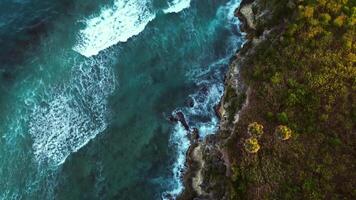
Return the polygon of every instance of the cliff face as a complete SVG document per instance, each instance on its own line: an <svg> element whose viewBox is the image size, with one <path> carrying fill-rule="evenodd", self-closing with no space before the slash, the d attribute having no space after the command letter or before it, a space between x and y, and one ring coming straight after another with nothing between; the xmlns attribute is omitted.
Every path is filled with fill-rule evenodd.
<svg viewBox="0 0 356 200"><path fill-rule="evenodd" d="M226 88L219 110L221 118L220 128L218 133L192 145L188 153L188 169L185 178L186 191L178 199L336 199L340 198L354 199L356 194L353 188L356 183L356 174L354 170L355 145L356 87L354 79L356 75L355 65L356 17L356 4L351 1L312 1L244 0L236 11L236 15L242 22L242 30L246 32L246 42L231 64L225 83ZM252 137L257 143L247 144Z"/></svg>

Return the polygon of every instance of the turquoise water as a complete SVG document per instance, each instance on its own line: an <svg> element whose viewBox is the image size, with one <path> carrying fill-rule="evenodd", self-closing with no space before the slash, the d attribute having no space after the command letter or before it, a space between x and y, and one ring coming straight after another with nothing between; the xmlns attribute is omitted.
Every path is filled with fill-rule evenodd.
<svg viewBox="0 0 356 200"><path fill-rule="evenodd" d="M184 169L185 152L189 146L188 133L180 123L173 123L167 120L172 113L183 112L191 129L197 128L202 136L215 133L218 123L213 107L218 103L223 91L223 80L230 58L242 43L242 37L239 33L238 22L233 16L234 9L238 6L239 0L209 0L205 1L173 0L151 0L73 1L5 0L0 3L0 56L1 88L0 107L1 111L0 122L0 199L159 199L178 195L183 188L180 178Z"/></svg>

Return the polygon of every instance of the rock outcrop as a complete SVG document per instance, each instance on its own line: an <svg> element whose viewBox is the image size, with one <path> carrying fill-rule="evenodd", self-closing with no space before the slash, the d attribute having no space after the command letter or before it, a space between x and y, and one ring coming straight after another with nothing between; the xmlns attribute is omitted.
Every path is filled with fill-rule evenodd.
<svg viewBox="0 0 356 200"><path fill-rule="evenodd" d="M221 120L218 133L209 136L202 141L195 140L187 153L187 170L184 177L185 190L177 199L184 200L207 200L220 199L218 200L230 199L230 194L232 185L227 177L231 175L231 164L229 160L228 155L224 147L225 142L233 130L233 124L237 122L239 113L237 110L231 111L232 107L230 100L229 91L235 94L237 98L241 98L241 105L232 108L234 109L242 110L246 104L246 97L247 89L243 86L242 79L239 72L239 65L253 48L254 33L256 28L255 21L255 15L252 10L253 0L243 0L240 6L236 11L235 15L241 20L241 29L247 33L247 40L243 48L236 53L236 59L230 65L226 80L224 85L232 91L226 90L220 103L215 109L217 115ZM231 121L231 113L234 114Z"/></svg>

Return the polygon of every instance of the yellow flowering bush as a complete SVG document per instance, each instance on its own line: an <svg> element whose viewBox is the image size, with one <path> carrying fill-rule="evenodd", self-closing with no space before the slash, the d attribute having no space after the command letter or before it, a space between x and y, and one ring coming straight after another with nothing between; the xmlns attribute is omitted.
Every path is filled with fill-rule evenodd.
<svg viewBox="0 0 356 200"><path fill-rule="evenodd" d="M289 140L287 139L291 138L292 134L292 130L286 126L281 125L277 127L275 131L276 136L280 139L283 140Z"/></svg>
<svg viewBox="0 0 356 200"><path fill-rule="evenodd" d="M260 146L257 139L253 137L250 138L245 140L245 148L247 152L252 153L257 153L259 151L260 147Z"/></svg>
<svg viewBox="0 0 356 200"><path fill-rule="evenodd" d="M252 122L254 123L250 123L248 126L248 134L249 134L254 137L258 138L262 136L263 134L263 125L260 124L256 122Z"/></svg>

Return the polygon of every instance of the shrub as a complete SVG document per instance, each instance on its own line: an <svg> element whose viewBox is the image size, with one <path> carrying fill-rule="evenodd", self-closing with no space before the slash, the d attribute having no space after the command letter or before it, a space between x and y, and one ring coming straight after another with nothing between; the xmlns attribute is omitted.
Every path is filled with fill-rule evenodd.
<svg viewBox="0 0 356 200"><path fill-rule="evenodd" d="M287 105L289 106L293 106L297 104L299 100L296 94L292 93L290 94L289 95L287 99Z"/></svg>
<svg viewBox="0 0 356 200"><path fill-rule="evenodd" d="M322 23L322 24L327 25L328 25L331 20L331 16L327 13L324 13L320 15L320 19Z"/></svg>
<svg viewBox="0 0 356 200"><path fill-rule="evenodd" d="M248 126L248 134L249 134L253 137L259 138L260 137L263 135L263 125L260 124L256 122L252 122L254 123L250 123Z"/></svg>
<svg viewBox="0 0 356 200"><path fill-rule="evenodd" d="M345 16L343 15L338 16L336 19L335 18L333 22L334 26L338 27L342 27L344 24L345 20Z"/></svg>
<svg viewBox="0 0 356 200"><path fill-rule="evenodd" d="M302 10L302 16L306 18L312 18L314 15L314 7L310 6L305 6L307 7L302 7L301 12Z"/></svg>
<svg viewBox="0 0 356 200"><path fill-rule="evenodd" d="M284 112L280 113L278 113L277 116L278 121L281 123L288 123L289 119L288 120L288 115Z"/></svg>
<svg viewBox="0 0 356 200"><path fill-rule="evenodd" d="M347 56L347 60L354 63L356 62L356 55L352 53L349 53Z"/></svg>
<svg viewBox="0 0 356 200"><path fill-rule="evenodd" d="M347 50L351 50L352 48L353 43L352 38L348 37L348 35L344 35L342 39L343 45L343 47Z"/></svg>
<svg viewBox="0 0 356 200"><path fill-rule="evenodd" d="M274 114L271 112L267 112L266 117L269 121L272 121L274 118Z"/></svg>
<svg viewBox="0 0 356 200"><path fill-rule="evenodd" d="M277 127L275 131L276 136L280 139L283 140L288 140L292 135L292 130L286 126L281 125Z"/></svg>
<svg viewBox="0 0 356 200"><path fill-rule="evenodd" d="M288 36L292 36L297 32L299 28L297 24L292 24L288 27L287 34Z"/></svg>
<svg viewBox="0 0 356 200"><path fill-rule="evenodd" d="M281 83L283 78L281 73L278 72L276 73L271 77L271 82L274 84L272 85L277 85Z"/></svg>
<svg viewBox="0 0 356 200"><path fill-rule="evenodd" d="M252 153L257 153L259 151L260 147L260 146L257 139L253 137L250 138L245 140L245 148L247 152Z"/></svg>

